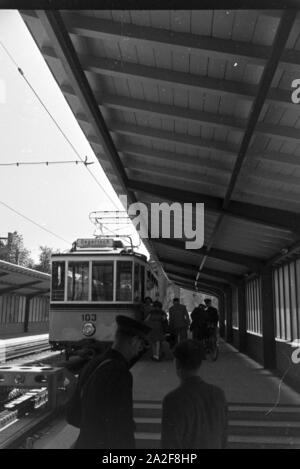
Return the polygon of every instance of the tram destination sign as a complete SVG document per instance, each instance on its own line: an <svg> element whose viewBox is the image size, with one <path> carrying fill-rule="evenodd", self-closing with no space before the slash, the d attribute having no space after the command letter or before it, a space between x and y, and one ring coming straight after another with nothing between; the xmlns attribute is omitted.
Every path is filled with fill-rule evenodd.
<svg viewBox="0 0 300 469"><path fill-rule="evenodd" d="M114 246L114 240L110 238L78 238L76 242L76 247L79 248L83 249L96 248L113 248Z"/></svg>

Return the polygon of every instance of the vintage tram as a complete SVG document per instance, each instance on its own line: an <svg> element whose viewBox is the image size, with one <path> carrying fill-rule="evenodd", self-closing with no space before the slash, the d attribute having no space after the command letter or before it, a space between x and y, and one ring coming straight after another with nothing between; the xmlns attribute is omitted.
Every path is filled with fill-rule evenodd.
<svg viewBox="0 0 300 469"><path fill-rule="evenodd" d="M134 251L132 247L125 246L121 238L101 237L79 239L74 243L70 252L65 254L53 254L51 259L52 269L49 338L52 348L57 349L71 350L84 339L94 339L103 343L110 343L113 339L115 328L115 318L119 313L141 320L141 303L144 297L149 296L154 300L159 298L159 288L158 279L145 256Z"/></svg>

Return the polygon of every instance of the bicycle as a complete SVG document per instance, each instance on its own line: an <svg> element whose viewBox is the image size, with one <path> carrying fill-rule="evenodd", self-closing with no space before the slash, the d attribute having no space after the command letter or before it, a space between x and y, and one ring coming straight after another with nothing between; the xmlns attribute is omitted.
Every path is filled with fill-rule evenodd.
<svg viewBox="0 0 300 469"><path fill-rule="evenodd" d="M219 344L217 334L217 330L214 324L207 326L208 333L207 337L206 337L201 340L205 353L207 359L208 356L210 360L214 362L218 359L219 353Z"/></svg>

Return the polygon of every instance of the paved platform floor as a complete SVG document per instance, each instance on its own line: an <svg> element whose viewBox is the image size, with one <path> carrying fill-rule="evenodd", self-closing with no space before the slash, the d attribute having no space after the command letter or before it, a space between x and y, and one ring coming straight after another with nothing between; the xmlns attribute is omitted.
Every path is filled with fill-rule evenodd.
<svg viewBox="0 0 300 469"><path fill-rule="evenodd" d="M233 347L221 341L220 348L220 354L218 360L215 362L204 361L202 365L202 375L203 379L210 383L221 387L224 391L228 401L234 403L267 403L270 405L277 403L278 397L281 404L293 404L300 405L300 395L285 384L280 383L280 379L246 356L240 353ZM143 361L136 364L132 370L134 381L134 400L161 400L165 394L178 385L178 380L176 376L173 360L169 360L159 362Z"/></svg>
<svg viewBox="0 0 300 469"><path fill-rule="evenodd" d="M257 404L264 404L268 412L272 411L275 404L300 406L300 395L285 384L281 383L279 378L274 376L259 365L227 344L221 343L220 357L216 363L205 361L202 367L202 375L204 380L221 387L224 391L229 403ZM136 364L132 370L134 381L134 401L161 401L165 394L178 385L178 380L175 373L173 360L169 356L169 359L158 363L150 360L145 360ZM78 430L59 420L51 425L40 438L35 441L34 448L47 449L69 448L77 436Z"/></svg>

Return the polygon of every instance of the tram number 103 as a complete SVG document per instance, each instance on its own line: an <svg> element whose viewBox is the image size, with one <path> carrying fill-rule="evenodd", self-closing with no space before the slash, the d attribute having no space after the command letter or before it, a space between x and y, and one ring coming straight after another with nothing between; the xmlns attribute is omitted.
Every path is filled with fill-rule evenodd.
<svg viewBox="0 0 300 469"><path fill-rule="evenodd" d="M96 314L82 314L81 317L83 322L96 321L97 317Z"/></svg>

